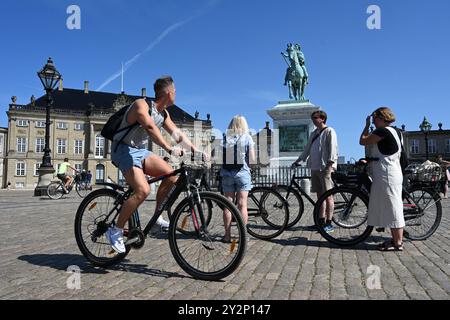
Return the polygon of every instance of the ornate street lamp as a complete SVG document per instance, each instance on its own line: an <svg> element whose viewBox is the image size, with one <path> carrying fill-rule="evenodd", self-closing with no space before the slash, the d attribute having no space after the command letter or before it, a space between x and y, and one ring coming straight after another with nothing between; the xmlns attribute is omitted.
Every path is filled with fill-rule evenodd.
<svg viewBox="0 0 450 320"><path fill-rule="evenodd" d="M46 92L47 103L46 112L45 146L43 159L39 171L39 177L38 184L35 190L35 196L45 195L47 187L53 177L54 170L51 162L50 135L50 109L53 103L53 100L51 94L53 90L62 78L61 74L57 71L51 58L49 58L46 65L37 73L43 85Z"/></svg>
<svg viewBox="0 0 450 320"><path fill-rule="evenodd" d="M428 160L428 134L430 131L432 127L431 123L429 123L425 116L424 119L420 125L419 127L422 132L424 133L425 137L426 156L426 160Z"/></svg>

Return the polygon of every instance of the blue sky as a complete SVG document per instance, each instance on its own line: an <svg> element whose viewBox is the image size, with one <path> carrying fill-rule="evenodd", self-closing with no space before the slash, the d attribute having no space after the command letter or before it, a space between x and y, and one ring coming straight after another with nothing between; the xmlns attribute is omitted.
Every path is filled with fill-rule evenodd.
<svg viewBox="0 0 450 320"><path fill-rule="evenodd" d="M306 97L329 113L329 124L337 130L340 154L349 158L362 156L363 150L358 144L358 137L364 125L366 116L379 106L390 106L398 117L397 125L405 124L407 129L416 131L425 114L436 129L439 121L449 130L450 79L450 1L444 0L288 0L268 1L246 0L145 0L135 1L113 0L42 0L38 1L6 0L0 2L0 59L3 75L0 79L0 126L7 127L6 111L13 95L18 96L18 103L27 103L31 95L40 96L43 92L36 74L50 55L63 76L65 87L82 89L84 80L90 80L90 89L111 92L120 92L120 77L114 77L121 67L122 62L126 63L125 92L138 95L143 86L151 93L154 79L165 74L173 75L177 86L177 104L193 115L197 109L203 119L210 112L214 127L224 130L233 115L242 114L247 117L250 127L259 130L270 118L265 111L289 97L283 83L286 66L280 54L289 42L302 44L310 77L310 84L306 90ZM81 30L68 30L66 9L71 3L81 7ZM371 3L381 7L381 30L368 30L366 23L369 14L365 12Z"/></svg>

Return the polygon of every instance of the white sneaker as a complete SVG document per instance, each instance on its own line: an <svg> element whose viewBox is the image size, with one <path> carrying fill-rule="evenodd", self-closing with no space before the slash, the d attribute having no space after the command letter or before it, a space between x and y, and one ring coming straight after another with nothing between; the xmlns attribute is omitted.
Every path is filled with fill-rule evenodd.
<svg viewBox="0 0 450 320"><path fill-rule="evenodd" d="M163 219L162 216L159 216L158 221L157 219L156 225L158 225L162 228L167 228L168 230L169 226L169 222Z"/></svg>
<svg viewBox="0 0 450 320"><path fill-rule="evenodd" d="M169 222L168 222L161 217L163 216L160 216L156 222L155 225L153 225L150 231L153 235L160 233L167 233L169 228Z"/></svg>
<svg viewBox="0 0 450 320"><path fill-rule="evenodd" d="M125 253L126 251L123 239L123 229L119 229L114 227L110 227L106 232L106 236L110 244L114 250L118 253Z"/></svg>

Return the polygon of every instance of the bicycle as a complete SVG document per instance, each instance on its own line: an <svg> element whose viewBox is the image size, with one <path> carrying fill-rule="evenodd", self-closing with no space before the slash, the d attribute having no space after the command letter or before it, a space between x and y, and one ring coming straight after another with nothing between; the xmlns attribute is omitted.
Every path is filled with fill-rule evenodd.
<svg viewBox="0 0 450 320"><path fill-rule="evenodd" d="M199 191L198 180L205 170L204 166L189 166L182 163L180 168L167 175L152 179L147 183L152 184L174 176L179 176L177 182L151 218L147 225L142 229L138 209L134 212L124 229L125 253L119 254L112 249L106 238L105 234L109 227L114 225L123 204L133 193L132 187L126 188L112 183L104 184L110 187L97 190L88 195L82 202L77 211L75 219L75 235L78 246L83 255L96 266L107 267L120 262L125 258L131 249L139 249L143 247L147 236L161 214L173 205L183 191L187 195L177 206L171 216L168 235L171 252L175 260L183 270L195 278L205 280L219 280L229 275L236 270L243 258L246 247L246 237L245 228L237 208L223 196L207 191ZM232 243L225 243L222 236L225 232L222 212L222 208L227 208L235 220L231 227ZM219 212L213 210L220 208Z"/></svg>
<svg viewBox="0 0 450 320"><path fill-rule="evenodd" d="M317 201L314 210L314 220L321 235L327 240L335 244L342 246L352 246L364 241L369 237L373 230L372 226L367 225L369 197L372 181L368 174L367 170L368 162L377 160L372 158L365 158L360 160L357 166L358 172L345 175L334 174L334 178L337 182L338 186L324 193ZM418 183L403 187L402 197L405 223L404 234L405 238L412 240L424 240L431 236L439 226L442 214L442 210L441 199L439 194L440 184ZM321 207L329 196L334 197L334 212L332 220L336 228L333 233L327 233L324 229L324 227L317 224Z"/></svg>
<svg viewBox="0 0 450 320"><path fill-rule="evenodd" d="M301 186L297 181L305 179L311 179L311 176L299 176L294 173L291 178L290 185L284 185L278 184L273 187L279 192L286 201L289 213L289 220L286 226L286 230L292 227L299 222L303 214L305 209L305 205L302 196L313 206L315 205L315 202Z"/></svg>
<svg viewBox="0 0 450 320"><path fill-rule="evenodd" d="M60 199L64 194L68 194L75 188L78 195L83 198L87 195L92 188L89 188L87 184L81 179L81 173L77 173L71 177L73 178L67 189L67 193L65 191L64 182L60 180L51 182L47 188L47 194L51 199L56 200Z"/></svg>
<svg viewBox="0 0 450 320"><path fill-rule="evenodd" d="M247 232L254 237L263 240L268 240L276 237L283 232L289 219L289 213L283 197L276 191L269 187L256 186L249 191L248 200L248 215ZM206 173L204 173L201 178L199 185L202 190L211 191L210 185L206 177ZM219 185L218 189L223 196L223 193L219 179ZM170 220L171 211L169 207L168 214ZM237 205L236 199L234 204ZM208 221L210 214L207 217Z"/></svg>

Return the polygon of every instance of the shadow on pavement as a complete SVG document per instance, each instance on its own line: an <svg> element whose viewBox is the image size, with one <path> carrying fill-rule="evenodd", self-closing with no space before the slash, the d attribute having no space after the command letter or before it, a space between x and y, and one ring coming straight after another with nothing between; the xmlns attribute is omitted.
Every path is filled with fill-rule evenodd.
<svg viewBox="0 0 450 320"><path fill-rule="evenodd" d="M381 242L387 239L379 236L370 236L365 242L352 246L340 246L336 244L326 241L325 239L321 240L310 240L305 237L293 237L286 239L274 239L270 241L279 244L283 246L295 246L300 245L318 247L324 247L332 249L355 250L359 250L370 251L377 250L376 245L371 243Z"/></svg>
<svg viewBox="0 0 450 320"><path fill-rule="evenodd" d="M105 274L109 272L104 269L98 268L91 265L82 255L68 254L37 254L35 255L25 255L18 257L19 260L27 262L34 265L48 267L59 270L66 271L69 266L78 266L82 273L92 273Z"/></svg>
<svg viewBox="0 0 450 320"><path fill-rule="evenodd" d="M167 278L191 278L193 277L183 275L181 274L171 272L167 272L156 269L148 268L147 265L141 264L134 264L120 263L116 265L108 268L109 270L129 272L146 275L162 277Z"/></svg>
<svg viewBox="0 0 450 320"><path fill-rule="evenodd" d="M118 264L107 268L108 269L92 266L82 255L68 254L38 254L34 255L25 255L18 257L19 260L27 262L34 265L48 267L66 272L69 266L78 266L82 273L103 274L107 274L112 271L121 271L147 275L168 278L178 277L179 278L191 278L191 277L183 275L177 273L167 272L155 269L147 268L147 265L141 264L130 264L126 263L127 260Z"/></svg>

